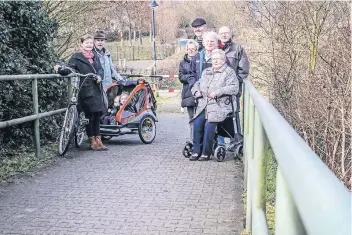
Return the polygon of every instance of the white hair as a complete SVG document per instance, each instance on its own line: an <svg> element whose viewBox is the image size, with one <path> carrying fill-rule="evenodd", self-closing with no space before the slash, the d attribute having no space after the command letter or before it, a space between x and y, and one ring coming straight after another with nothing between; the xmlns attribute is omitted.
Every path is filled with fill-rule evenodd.
<svg viewBox="0 0 352 235"><path fill-rule="evenodd" d="M208 39L214 39L215 43L215 47L214 49L218 48L218 34L216 32L210 31L208 32L203 33L202 37L203 39L203 45L205 45L205 41Z"/></svg>
<svg viewBox="0 0 352 235"><path fill-rule="evenodd" d="M204 32L202 36L203 40L208 39L206 38L210 38L215 39L216 42L218 39L218 34L216 32L210 31L208 32Z"/></svg>
<svg viewBox="0 0 352 235"><path fill-rule="evenodd" d="M191 44L195 45L196 49L196 51L198 51L199 45L199 43L193 39L189 39L186 45L186 49L188 49L188 45L193 45Z"/></svg>
<svg viewBox="0 0 352 235"><path fill-rule="evenodd" d="M211 54L212 59L215 55L220 55L223 60L226 61L226 55L224 51L220 49L214 49Z"/></svg>

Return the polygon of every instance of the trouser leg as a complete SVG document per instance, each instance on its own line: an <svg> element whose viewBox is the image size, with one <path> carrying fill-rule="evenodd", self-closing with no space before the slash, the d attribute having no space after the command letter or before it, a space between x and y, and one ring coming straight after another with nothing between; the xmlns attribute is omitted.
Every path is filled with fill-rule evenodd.
<svg viewBox="0 0 352 235"><path fill-rule="evenodd" d="M194 148L193 152L199 154L201 154L201 149L203 141L205 121L205 117L204 110L194 121L193 138L193 142Z"/></svg>
<svg viewBox="0 0 352 235"><path fill-rule="evenodd" d="M88 111L85 115L87 116L85 117L89 119L89 122L87 126L86 127L87 136L89 137L93 137L94 135L94 117L93 113L89 112Z"/></svg>
<svg viewBox="0 0 352 235"><path fill-rule="evenodd" d="M206 121L205 124L204 136L203 141L203 149L202 154L208 156L210 156L212 153L213 143L215 135L215 131L218 123L210 122Z"/></svg>
<svg viewBox="0 0 352 235"><path fill-rule="evenodd" d="M100 119L101 113L99 112L94 112L93 114L94 118L93 123L93 131L94 136L100 136Z"/></svg>
<svg viewBox="0 0 352 235"><path fill-rule="evenodd" d="M236 112L235 115L235 121L234 125L236 125L236 128L237 132L235 134L234 138L236 143L242 142L243 140L241 129L239 114L239 112Z"/></svg>
<svg viewBox="0 0 352 235"><path fill-rule="evenodd" d="M193 121L190 121L193 119L194 113L194 107L187 107L187 111L189 116L189 120L190 134L190 140L192 140L193 136L193 130L194 126L193 128L194 124Z"/></svg>

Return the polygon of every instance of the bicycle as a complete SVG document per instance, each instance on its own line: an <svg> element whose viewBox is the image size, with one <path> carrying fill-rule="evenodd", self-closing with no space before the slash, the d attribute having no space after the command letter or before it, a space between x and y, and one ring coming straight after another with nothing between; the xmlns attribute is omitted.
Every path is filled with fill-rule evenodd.
<svg viewBox="0 0 352 235"><path fill-rule="evenodd" d="M87 77L92 77L96 80L98 80L98 76L93 73L85 74L81 74L76 72L72 69L66 66L60 66L65 69L69 69L72 72L71 75L74 75L71 80L72 86L72 94L66 111L63 125L61 131L59 141L59 154L63 157L68 150L74 136L75 145L78 149L82 145L85 133L85 129L89 122L89 120L85 118L83 111L79 111L78 106L78 98L79 92L81 88L80 83L80 77L85 79L81 84L83 84Z"/></svg>

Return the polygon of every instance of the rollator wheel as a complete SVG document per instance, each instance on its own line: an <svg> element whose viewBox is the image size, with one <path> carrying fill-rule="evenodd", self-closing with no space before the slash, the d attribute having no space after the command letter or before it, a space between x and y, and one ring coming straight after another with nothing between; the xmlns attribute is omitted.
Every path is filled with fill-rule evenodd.
<svg viewBox="0 0 352 235"><path fill-rule="evenodd" d="M218 146L218 142L216 139L213 141L213 145L212 149L213 155L215 151Z"/></svg>
<svg viewBox="0 0 352 235"><path fill-rule="evenodd" d="M182 152L184 157L187 158L188 158L192 155L193 151L193 144L189 142L187 142Z"/></svg>
<svg viewBox="0 0 352 235"><path fill-rule="evenodd" d="M102 135L102 139L108 141L106 140L110 140L113 136L110 136Z"/></svg>
<svg viewBox="0 0 352 235"><path fill-rule="evenodd" d="M235 150L236 157L239 159L241 159L243 156L243 145L238 145Z"/></svg>
<svg viewBox="0 0 352 235"><path fill-rule="evenodd" d="M225 159L226 155L226 150L224 146L218 146L215 150L214 155L216 158L218 162L222 162Z"/></svg>

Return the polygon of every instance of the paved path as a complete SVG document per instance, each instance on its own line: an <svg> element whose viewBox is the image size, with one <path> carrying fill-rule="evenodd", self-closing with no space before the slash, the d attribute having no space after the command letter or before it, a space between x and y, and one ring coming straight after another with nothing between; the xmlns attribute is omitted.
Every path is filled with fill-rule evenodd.
<svg viewBox="0 0 352 235"><path fill-rule="evenodd" d="M241 195L242 191L241 172L241 165L232 159L219 163L214 160L207 162L191 162L181 155L181 150L188 134L186 114L159 114L158 134L152 145L142 144L137 135L130 135L108 141L109 152L71 151L72 158L62 159L55 164L43 170L33 177L26 179L21 183L0 188L0 234L105 234L220 234L239 234L242 229L242 212Z"/></svg>

